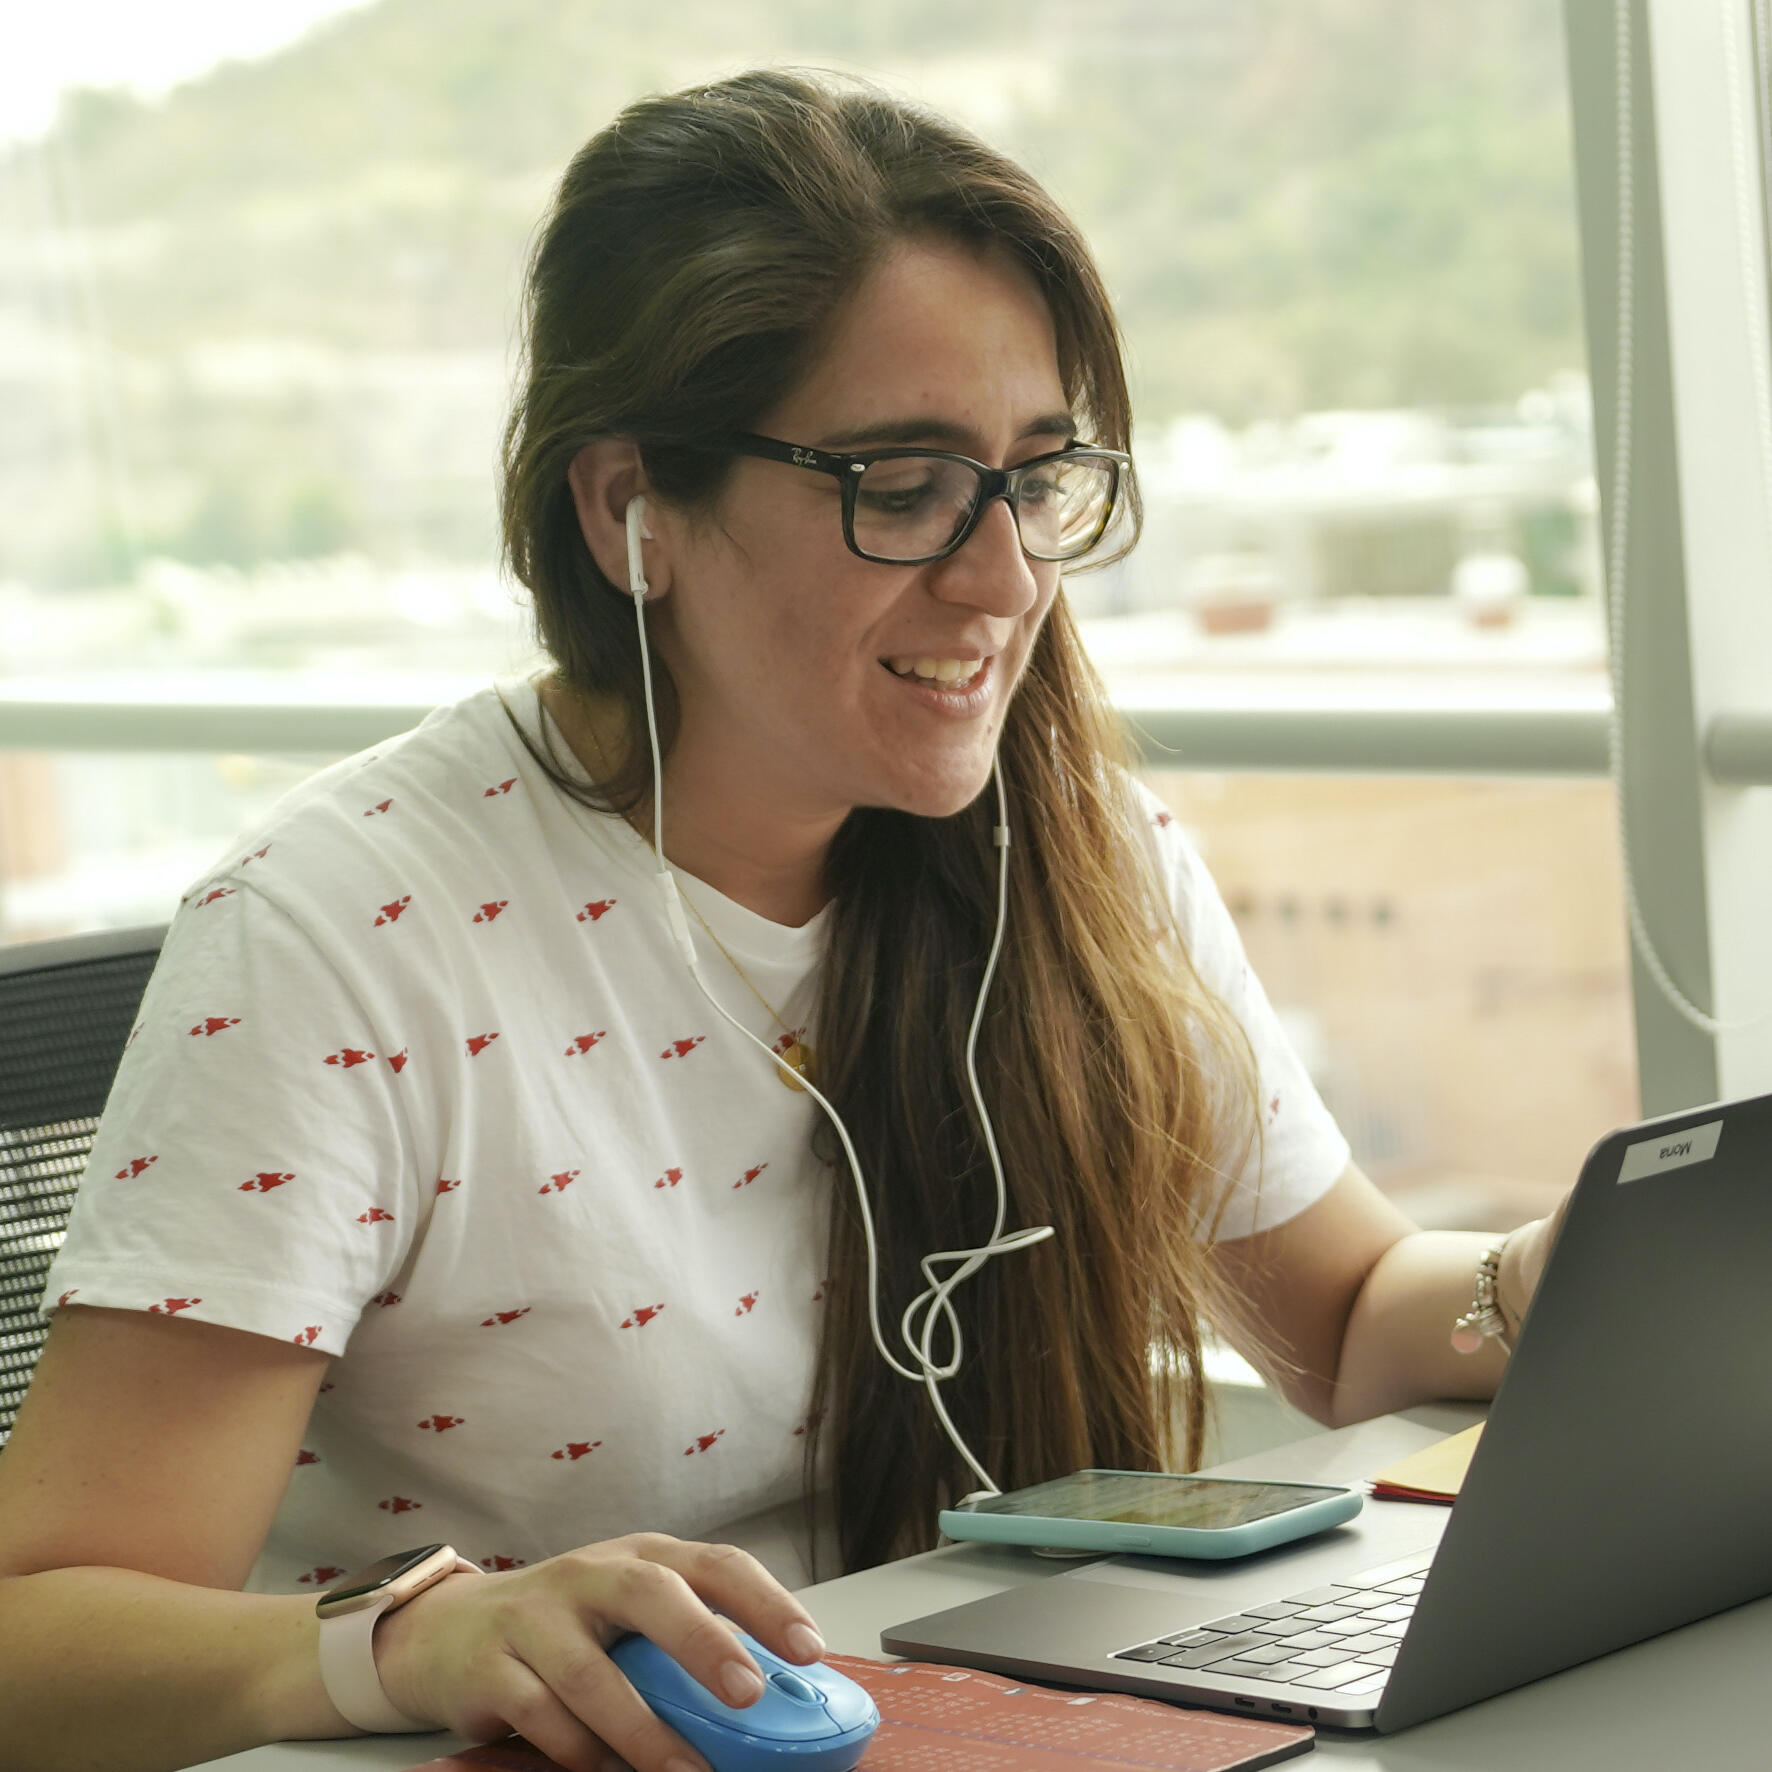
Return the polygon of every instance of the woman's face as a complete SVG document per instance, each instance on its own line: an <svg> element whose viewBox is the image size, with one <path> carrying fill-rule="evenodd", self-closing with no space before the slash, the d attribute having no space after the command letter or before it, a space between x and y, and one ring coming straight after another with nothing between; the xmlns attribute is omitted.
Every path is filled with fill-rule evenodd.
<svg viewBox="0 0 1772 1772"><path fill-rule="evenodd" d="M832 476L781 463L738 458L711 519L670 523L670 583L648 621L681 695L682 721L671 767L725 778L742 801L813 819L839 818L857 805L886 806L929 817L958 812L986 785L1006 706L1058 586L1058 568L1023 555L1007 504L994 501L965 545L945 560L918 566L881 565L856 557L843 542L840 486ZM953 451L1006 467L1061 447L1073 434L1049 310L1030 277L1006 258L935 240L903 243L875 268L838 312L826 349L808 376L753 426L782 441L841 452L902 443ZM948 682L917 674L933 660Z"/></svg>

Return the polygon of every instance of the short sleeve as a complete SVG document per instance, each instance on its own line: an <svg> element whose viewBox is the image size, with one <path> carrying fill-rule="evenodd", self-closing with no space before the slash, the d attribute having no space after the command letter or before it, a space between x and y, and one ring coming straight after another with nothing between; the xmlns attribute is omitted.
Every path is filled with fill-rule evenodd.
<svg viewBox="0 0 1772 1772"><path fill-rule="evenodd" d="M400 1096L400 1055L391 1055L355 992L289 916L235 876L193 893L172 924L103 1115L63 1248L51 1268L43 1306L46 1315L67 1302L180 1315L341 1353L360 1313L400 1269L417 1231L422 1201Z"/></svg>
<svg viewBox="0 0 1772 1772"><path fill-rule="evenodd" d="M1217 1240L1231 1240L1275 1227L1298 1215L1329 1191L1351 1161L1350 1148L1287 1036L1247 958L1237 928L1206 866L1178 823L1152 792L1138 783L1137 795L1148 819L1161 878L1183 942L1202 984L1221 1002L1248 1039L1257 1074L1261 1132L1242 1171L1228 1182L1215 1232ZM1211 1226L1213 1207L1207 1208L1201 1222Z"/></svg>

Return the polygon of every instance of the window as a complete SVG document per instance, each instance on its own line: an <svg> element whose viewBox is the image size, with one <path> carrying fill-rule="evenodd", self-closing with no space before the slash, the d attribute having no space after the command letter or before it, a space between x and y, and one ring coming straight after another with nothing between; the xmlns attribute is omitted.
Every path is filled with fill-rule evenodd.
<svg viewBox="0 0 1772 1772"><path fill-rule="evenodd" d="M283 38L203 44L200 7L156 8L155 52L184 43L185 63L105 63L0 148L0 626L0 930L9 940L167 915L179 884L284 783L531 653L522 611L494 567L492 478L524 242L569 151L631 96L764 59L852 67L958 114L1033 166L1085 225L1123 310L1135 379L1148 537L1124 567L1072 581L1092 648L1122 705L1140 715L1156 780L1208 849L1271 988L1374 1172L1442 1222L1493 1219L1568 1173L1582 1136L1629 1112L1633 1080L1622 884L1610 854L1601 550L1617 424L1616 31L1635 19L1637 208L1683 246L1638 233L1635 571L1641 575L1630 801L1645 918L1701 1007L1714 976L1752 1026L1723 1035L1641 1000L1645 1099L1668 1106L1772 1076L1772 1035L1751 1018L1772 987L1754 886L1772 851L1756 792L1705 775L1703 722L1717 715L1754 757L1768 621L1742 587L1766 582L1767 393L1756 39L1748 0L1696 7L1518 0L1452 9L1405 0L1005 0L850 9L696 0L669 13L534 8L455 0L445 23L386 1L262 14ZM1431 945L1442 997L1402 1007L1449 1030L1437 1081L1419 1044L1398 1049L1360 968L1417 968ZM1452 1087L1476 1066L1495 1138L1451 1145ZM1560 1029L1571 1092L1553 1135L1542 1098L1555 1055L1526 1045L1528 1027ZM1589 395L1585 324L1607 369Z"/></svg>
<svg viewBox="0 0 1772 1772"><path fill-rule="evenodd" d="M582 8L541 9L516 30L492 0L463 0L446 30L416 32L398 5L351 5L275 51L213 67L158 97L110 87L66 91L51 124L0 155L0 367L12 421L0 470L10 516L0 543L11 674L269 671L365 680L421 669L473 677L527 655L522 613L496 576L492 477L524 244L561 166L588 133L639 92L771 58L851 67L956 112L1026 161L1076 213L1099 252L1130 340L1149 529L1125 567L1073 583L1080 611L1115 624L1098 638L1105 659L1129 649L1166 671L1230 669L1286 684L1352 670L1603 684L1596 531L1561 33L1556 0L1497 0L1473 12L1394 1L1107 0L1087 8L1041 0L814 10L775 0L610 18ZM176 44L241 26L191 2L159 9L170 30L134 40L151 82Z"/></svg>

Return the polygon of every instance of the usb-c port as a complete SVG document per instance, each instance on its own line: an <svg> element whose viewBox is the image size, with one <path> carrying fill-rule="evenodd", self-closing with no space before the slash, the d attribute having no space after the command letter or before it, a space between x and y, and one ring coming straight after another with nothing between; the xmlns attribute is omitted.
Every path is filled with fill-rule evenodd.
<svg viewBox="0 0 1772 1772"><path fill-rule="evenodd" d="M1251 1708L1255 1708L1255 1702L1252 1698L1242 1697L1237 1697L1235 1701L1239 1706Z"/></svg>
<svg viewBox="0 0 1772 1772"><path fill-rule="evenodd" d="M1283 1714L1291 1714L1293 1709L1291 1705L1275 1701L1271 1707L1276 1713Z"/></svg>

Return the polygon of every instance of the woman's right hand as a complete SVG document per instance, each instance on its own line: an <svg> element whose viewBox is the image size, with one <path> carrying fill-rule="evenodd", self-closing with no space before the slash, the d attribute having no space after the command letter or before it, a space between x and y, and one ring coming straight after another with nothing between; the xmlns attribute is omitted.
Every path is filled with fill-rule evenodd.
<svg viewBox="0 0 1772 1772"><path fill-rule="evenodd" d="M380 1620L374 1637L378 1672L390 1701L404 1713L485 1741L515 1730L572 1772L610 1772L626 1763L641 1772L703 1772L704 1761L650 1711L605 1651L629 1631L646 1636L726 1704L743 1707L764 1691L760 1670L732 1633L735 1624L793 1663L811 1664L825 1649L806 1610L750 1555L732 1546L683 1541L663 1534L639 1533L565 1553L530 1567L487 1576L452 1575Z"/></svg>

